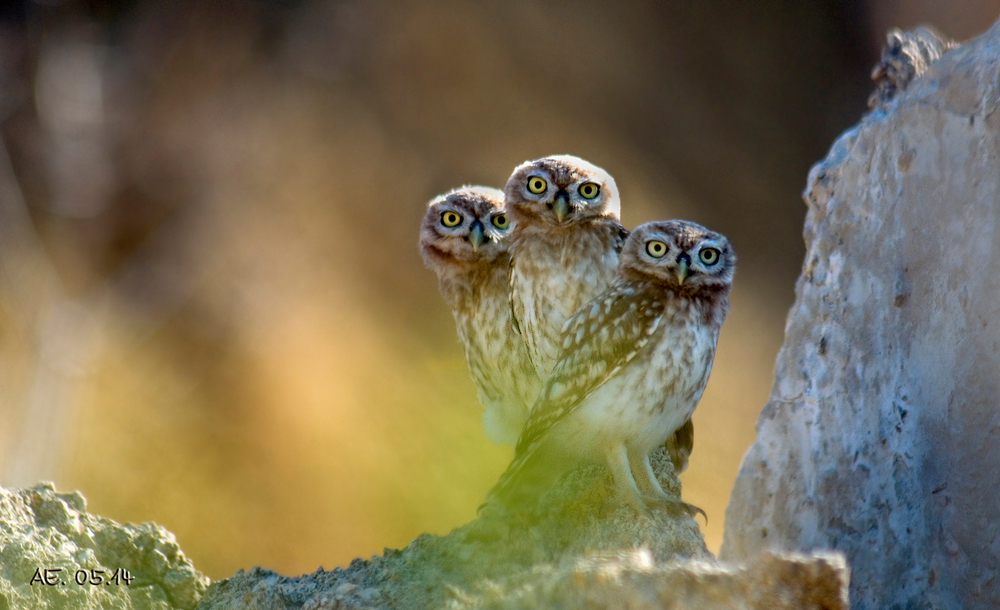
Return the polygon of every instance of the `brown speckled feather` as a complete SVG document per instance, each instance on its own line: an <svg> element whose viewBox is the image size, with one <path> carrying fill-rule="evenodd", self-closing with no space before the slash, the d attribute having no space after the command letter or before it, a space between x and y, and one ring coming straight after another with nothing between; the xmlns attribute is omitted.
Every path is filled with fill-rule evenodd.
<svg viewBox="0 0 1000 610"><path fill-rule="evenodd" d="M437 198L430 203L421 229L420 248L426 265L438 274L440 291L451 309L470 372L479 392L479 399L484 408L484 426L489 437L497 443L513 444L537 395L540 381L528 357L526 346L520 336L514 331L508 295L510 258L506 248L509 225L503 227L502 192L484 187L464 187ZM455 226L445 226L445 213L458 215L447 220L459 220Z"/></svg>
<svg viewBox="0 0 1000 610"><path fill-rule="evenodd" d="M692 441L690 417L706 384L712 365L718 333L728 311L728 295L735 266L735 256L725 237L686 221L667 221L642 225L627 239L614 285L575 313L561 333L560 356L551 376L547 379L517 445L515 459L486 498L512 507L527 495L536 494L574 462L606 462L622 495L639 510L650 501L664 501L664 493L649 467L648 454L678 432L680 440Z"/></svg>
<svg viewBox="0 0 1000 610"><path fill-rule="evenodd" d="M565 322L576 310L608 288L615 276L621 250L629 233L618 220L620 206L616 183L606 171L576 157L562 155L527 162L516 169L505 186L505 206L516 223L511 235L510 301L514 327L523 337L532 364L539 378L544 379L550 374L560 355L560 333ZM665 442L677 473L685 468L692 448L693 427L688 421L677 437L671 437ZM553 206L561 191L575 211L562 221L555 216ZM600 193L591 200L580 196L580 186L589 182L599 185ZM543 179L548 184L544 192L534 194L527 187L532 176Z"/></svg>

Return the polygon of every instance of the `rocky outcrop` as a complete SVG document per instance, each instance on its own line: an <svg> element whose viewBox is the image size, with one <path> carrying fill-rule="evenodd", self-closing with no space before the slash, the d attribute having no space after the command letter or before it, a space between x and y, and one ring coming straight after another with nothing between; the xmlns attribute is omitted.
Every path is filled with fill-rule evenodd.
<svg viewBox="0 0 1000 610"><path fill-rule="evenodd" d="M258 567L213 584L198 606L198 610L235 610L248 607L278 610L362 609L489 608L627 608L633 610L660 608L784 608L847 609L848 570L842 555L766 556L740 567L716 565L694 521L684 512L655 511L642 517L616 499L604 469L596 466L573 471L542 498L536 511L519 515L486 511L478 519L443 536L421 535L403 550L390 550L369 560L356 559L347 567L290 578ZM666 490L678 493L679 485L665 452L654 454L653 466Z"/></svg>
<svg viewBox="0 0 1000 610"><path fill-rule="evenodd" d="M213 587L199 608L228 609L252 608L317 610L391 608L424 608L516 610L598 608L612 610L703 610L707 609L746 610L847 610L848 569L842 554L788 555L764 554L747 566L727 566L708 561L657 562L649 551L642 549L610 554L593 553L555 563L540 563L531 568L484 579L471 589L439 580L405 582L421 568L412 564L406 572L395 571L404 564L397 561L391 570L408 585L414 597L399 596L393 589L400 589L382 578L366 587L362 574L374 575L391 555L357 563L348 568L289 579L259 568L239 574ZM351 579L362 583L342 582L346 574L353 572ZM410 554L409 548L397 553ZM494 569L486 574L503 571Z"/></svg>
<svg viewBox="0 0 1000 610"><path fill-rule="evenodd" d="M871 109L885 106L917 76L926 71L947 50L956 46L955 42L947 39L934 29L928 26L920 26L905 33L896 27L888 32L881 59L872 71L871 77L875 84L875 89L868 99L868 104Z"/></svg>
<svg viewBox="0 0 1000 610"><path fill-rule="evenodd" d="M57 493L52 484L44 483L32 488L12 491L0 488L0 609L145 610L185 610L194 607L209 583L209 579L197 571L180 550L172 534L156 524L121 524L86 512L85 500L80 493Z"/></svg>
<svg viewBox="0 0 1000 610"><path fill-rule="evenodd" d="M983 608L1000 606L1000 501L1000 273L1000 29L1000 23L978 38L948 51L835 143L827 158L812 168L804 195L809 210L804 231L807 253L778 361L772 394L758 421L758 438L744 457L728 509L722 559L744 562L763 550L833 548L845 551L852 569L851 597L854 608Z"/></svg>
<svg viewBox="0 0 1000 610"><path fill-rule="evenodd" d="M505 590L497 591L484 599L458 600L448 606L454 610L473 608L507 610L596 608L630 610L698 610L715 609L738 610L848 610L848 572L843 555L836 553L807 556L764 554L746 566L729 566L706 562L674 562L664 565L655 565L646 553L636 552L625 556L589 559L555 570L535 571L519 582L508 583Z"/></svg>
<svg viewBox="0 0 1000 610"><path fill-rule="evenodd" d="M441 537L423 534L402 550L387 549L383 555L353 562L347 567L290 578L258 567L212 585L199 605L198 610L236 610L247 606L281 610L359 609L492 608L500 609L559 608L724 608L741 609L808 608L838 610L847 608L848 570L842 555L790 556L767 555L741 567L716 565L694 521L686 513L658 511L643 517L616 500L604 469L596 466L573 471L541 498L538 509L524 516L486 511L476 520ZM654 454L653 464L665 489L677 493L680 487L664 451Z"/></svg>
<svg viewBox="0 0 1000 610"><path fill-rule="evenodd" d="M291 578L258 568L213 584L198 606L199 610L234 610L252 602L266 608L385 608L413 610L505 597L537 574L559 574L580 562L597 557L629 556L640 551L652 566L681 559L712 560L695 521L684 512L655 511L642 517L616 499L603 468L595 466L574 470L541 498L536 508L525 514L510 514L486 508L478 518L444 536L421 535L403 550L386 549L385 554L366 560L356 559L347 567ZM654 469L666 491L679 495L679 483L664 451L654 454Z"/></svg>
<svg viewBox="0 0 1000 610"><path fill-rule="evenodd" d="M847 610L848 569L842 554L765 555L744 566L716 565L694 520L684 511L656 510L641 516L617 500L604 469L595 465L570 472L528 512L506 513L487 508L479 518L445 536L421 535L403 550L386 549L383 555L353 562L347 567L289 578L258 566L212 584L190 565L170 533L155 524L123 525L88 513L80 493L58 493L50 483L25 490L0 490L0 608L158 610L232 610L261 607L270 610L476 608L663 608L806 609ZM667 454L661 449L652 462L665 488L677 495L680 487Z"/></svg>
<svg viewBox="0 0 1000 610"><path fill-rule="evenodd" d="M478 519L444 536L421 535L403 550L387 549L382 556L355 560L347 567L292 578L258 567L212 584L189 563L169 532L154 524L124 525L88 513L80 493L58 493L50 483L23 490L0 490L0 608L162 610L266 608L270 610L475 608L662 608L784 608L847 609L848 570L842 555L789 556L767 555L746 566L719 566L706 548L696 523L685 512L656 511L641 517L615 499L603 468L594 466L572 472L542 498L535 510L518 515L487 510ZM679 485L665 452L658 453L653 464L665 488L677 494Z"/></svg>

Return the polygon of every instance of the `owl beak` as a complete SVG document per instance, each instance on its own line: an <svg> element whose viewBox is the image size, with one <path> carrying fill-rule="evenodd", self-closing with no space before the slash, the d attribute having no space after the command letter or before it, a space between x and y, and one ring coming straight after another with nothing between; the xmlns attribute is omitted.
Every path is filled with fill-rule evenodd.
<svg viewBox="0 0 1000 610"><path fill-rule="evenodd" d="M677 265L675 269L675 274L678 284L683 284L689 275L689 267L690 259L687 254L681 254L677 260Z"/></svg>
<svg viewBox="0 0 1000 610"><path fill-rule="evenodd" d="M472 223L470 229L470 233L468 239L472 246L474 251L478 251L479 247L487 240L486 236L484 235L483 226L478 220Z"/></svg>
<svg viewBox="0 0 1000 610"><path fill-rule="evenodd" d="M558 222L562 222L570 213L570 206L566 192L560 191L557 195L554 203L553 210L556 216Z"/></svg>

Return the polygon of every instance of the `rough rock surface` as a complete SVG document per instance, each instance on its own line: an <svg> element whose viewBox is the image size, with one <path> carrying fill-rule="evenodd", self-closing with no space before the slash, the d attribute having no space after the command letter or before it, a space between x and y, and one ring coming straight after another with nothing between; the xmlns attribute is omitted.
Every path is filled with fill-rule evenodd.
<svg viewBox="0 0 1000 610"><path fill-rule="evenodd" d="M43 483L29 489L19 490L0 489L0 609L146 610L190 609L194 606L208 585L208 578L196 571L180 550L172 534L152 523L122 525L108 519L87 513L83 496L78 493L57 493L51 483ZM131 583L91 584L92 571L104 570L103 578L109 578L116 569L127 569L134 578ZM61 570L51 573L53 582L66 583L50 585L31 583L38 570ZM88 584L77 585L76 577L81 569Z"/></svg>
<svg viewBox="0 0 1000 610"><path fill-rule="evenodd" d="M939 59L944 51L954 47L956 43L943 37L940 33L928 26L921 26L905 32L895 28L889 31L880 61L872 71L871 77L875 84L875 89L868 99L868 107L875 108L885 106L917 76L924 72Z"/></svg>
<svg viewBox="0 0 1000 610"><path fill-rule="evenodd" d="M533 514L520 517L490 512L442 537L423 534L402 550L390 550L369 560L356 559L346 568L289 578L259 567L213 584L198 605L198 610L233 610L252 607L272 610L476 608L597 608L641 610L648 608L806 609L847 610L848 569L842 553L807 556L763 555L747 567L726 567L715 564L694 521L687 514L656 511L650 516L639 516L615 499L603 467L588 467L572 472L544 496ZM653 466L665 488L677 494L679 484L664 450L654 455Z"/></svg>
<svg viewBox="0 0 1000 610"><path fill-rule="evenodd" d="M503 570L492 568L491 576L466 589L444 581L410 581L443 575L423 572L417 560L380 563L378 556L367 563L357 559L348 569L289 578L261 568L240 573L213 586L199 608L225 609L248 608L322 610L393 608L443 608L461 610L476 608L503 610L600 608L609 610L712 609L741 610L847 610L849 571L842 553L818 553L810 555L763 554L746 566L726 566L707 561L686 561L656 562L648 550L642 549L612 554L593 553L556 563L540 563L528 569L500 574ZM404 551L387 552L386 558L414 552L410 546ZM399 596L399 591L405 589L415 597ZM422 551L420 561L429 558Z"/></svg>
<svg viewBox="0 0 1000 610"><path fill-rule="evenodd" d="M535 571L521 579L506 583L505 590L489 593L480 599L455 600L447 606L452 610L479 608L501 610L525 610L543 608L550 610L592 608L631 610L659 610L666 608L677 610L741 609L778 610L848 610L848 571L843 554L820 554L809 556L795 556L767 554L755 559L749 566L736 567L693 561L656 565L646 553L636 552L624 556L581 560L570 566Z"/></svg>
<svg viewBox="0 0 1000 610"><path fill-rule="evenodd" d="M805 234L807 253L777 364L775 386L758 422L758 439L744 457L728 509L722 559L742 562L765 549L838 548L846 553L852 570L851 597L854 608L1000 608L1000 363L1000 52L1000 23L978 38L946 52L883 108L872 112L834 144L827 158L812 169L804 196L808 207Z"/></svg>
<svg viewBox="0 0 1000 610"><path fill-rule="evenodd" d="M660 563L681 558L712 560L695 521L683 512L653 511L650 516L640 516L616 499L603 468L595 466L575 470L540 499L537 509L527 516L502 513L487 508L480 517L444 536L421 535L403 550L386 549L385 554L366 561L357 558L345 569L321 570L309 575L288 578L258 567L212 585L198 606L199 610L234 610L254 603L263 608L373 608L418 609L441 607L449 601L477 599L484 595L498 595L507 590L506 582L537 571L555 570L581 559L598 555L628 554L642 548L651 561ZM664 450L654 454L653 465L666 491L677 494L680 486Z"/></svg>

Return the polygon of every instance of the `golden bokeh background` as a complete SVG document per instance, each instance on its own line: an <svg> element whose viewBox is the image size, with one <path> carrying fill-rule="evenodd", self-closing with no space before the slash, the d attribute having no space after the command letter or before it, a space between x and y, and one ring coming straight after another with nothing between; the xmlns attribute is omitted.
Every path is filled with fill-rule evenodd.
<svg viewBox="0 0 1000 610"><path fill-rule="evenodd" d="M407 2L201 0L7 2L0 14L0 484L20 487L44 478L85 493L91 511L122 521L155 521L172 530L195 565L215 579L257 564L295 575L403 546L421 532L444 533L468 520L513 453L490 443L480 427L481 409L433 274L422 267L415 243L424 206L434 195L467 182L501 186L517 163L549 154L574 153L608 169L620 185L625 226L670 216L693 219L730 236L741 258L730 318L723 330L715 370L695 417L696 449L683 479L685 499L707 510L706 541L717 551L729 492L768 391L801 256L802 188L808 168L864 110L869 78L887 27L931 22L958 39L977 34L1000 13L998 2L680 2Z"/></svg>

